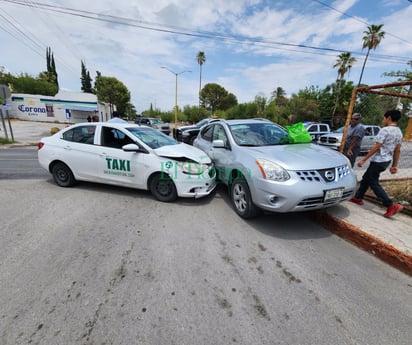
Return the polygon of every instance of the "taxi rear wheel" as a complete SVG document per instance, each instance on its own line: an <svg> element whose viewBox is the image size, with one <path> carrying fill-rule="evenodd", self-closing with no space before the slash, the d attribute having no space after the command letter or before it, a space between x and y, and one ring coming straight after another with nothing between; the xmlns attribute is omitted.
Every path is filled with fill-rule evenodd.
<svg viewBox="0 0 412 345"><path fill-rule="evenodd" d="M62 187L69 187L73 186L76 182L72 172L68 166L66 164L62 163L57 163L53 165L52 169L52 173L54 180L56 184Z"/></svg>
<svg viewBox="0 0 412 345"><path fill-rule="evenodd" d="M152 194L157 200L164 202L171 202L177 199L177 191L174 183L172 179L168 175L164 174L157 174L152 177L149 188Z"/></svg>

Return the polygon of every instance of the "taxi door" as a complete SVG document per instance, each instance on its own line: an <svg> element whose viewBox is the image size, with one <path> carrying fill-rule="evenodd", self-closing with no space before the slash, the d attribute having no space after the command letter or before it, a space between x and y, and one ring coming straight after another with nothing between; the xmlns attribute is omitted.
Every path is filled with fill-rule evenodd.
<svg viewBox="0 0 412 345"><path fill-rule="evenodd" d="M77 126L63 133L61 139L64 144L57 150L55 154L57 159L62 159L73 171L80 179L90 180L93 181L96 177L97 172L96 165L96 161L97 157L94 143L96 127L94 124L87 124L89 125Z"/></svg>
<svg viewBox="0 0 412 345"><path fill-rule="evenodd" d="M123 145L134 143L132 139L120 129L107 126L102 126L100 136L101 134L101 144L99 147L98 174L101 182L129 187L146 189L145 162L147 154L140 152L125 152L122 148Z"/></svg>

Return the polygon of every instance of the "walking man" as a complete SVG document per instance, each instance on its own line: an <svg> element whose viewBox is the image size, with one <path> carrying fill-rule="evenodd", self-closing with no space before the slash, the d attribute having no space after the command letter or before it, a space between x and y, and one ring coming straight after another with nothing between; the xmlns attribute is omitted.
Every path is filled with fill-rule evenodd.
<svg viewBox="0 0 412 345"><path fill-rule="evenodd" d="M363 198L369 186L387 209L383 217L390 217L403 209L402 205L393 202L379 183L380 174L388 168L391 163L390 171L393 175L398 172L398 164L400 153L400 149L402 141L402 133L398 126L398 122L401 117L401 113L397 110L391 110L384 113L383 124L384 128L381 129L377 137L376 143L362 160L359 161L357 165L360 167L371 157L370 164L363 176L358 190L355 195L350 201L359 205L363 205Z"/></svg>
<svg viewBox="0 0 412 345"><path fill-rule="evenodd" d="M357 113L352 114L350 124L345 142L343 153L350 160L352 167L355 165L355 161L360 152L361 148L361 142L365 134L365 130L363 125L361 123L361 114Z"/></svg>

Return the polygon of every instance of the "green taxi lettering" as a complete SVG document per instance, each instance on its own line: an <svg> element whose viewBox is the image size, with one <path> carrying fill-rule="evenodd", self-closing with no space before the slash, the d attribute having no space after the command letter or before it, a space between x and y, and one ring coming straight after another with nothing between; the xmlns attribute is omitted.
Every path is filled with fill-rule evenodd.
<svg viewBox="0 0 412 345"><path fill-rule="evenodd" d="M107 169L122 171L131 171L130 166L130 161L128 160L115 159L111 158L106 158L107 165Z"/></svg>

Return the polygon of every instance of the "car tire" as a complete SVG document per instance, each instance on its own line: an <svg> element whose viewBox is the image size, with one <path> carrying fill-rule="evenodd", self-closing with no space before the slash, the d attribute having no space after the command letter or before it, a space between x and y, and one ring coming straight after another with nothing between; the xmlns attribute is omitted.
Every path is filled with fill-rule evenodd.
<svg viewBox="0 0 412 345"><path fill-rule="evenodd" d="M177 192L176 187L172 179L166 174L162 173L162 174L158 173L151 178L149 188L153 196L158 200L164 202L171 202L177 199Z"/></svg>
<svg viewBox="0 0 412 345"><path fill-rule="evenodd" d="M260 209L256 207L253 203L249 187L244 177L237 177L230 186L230 195L233 207L236 213L241 217L246 219L256 217L260 213Z"/></svg>
<svg viewBox="0 0 412 345"><path fill-rule="evenodd" d="M54 164L51 170L53 178L56 184L62 187L69 187L73 186L76 182L76 181L73 174L71 170L66 164L60 162L55 164Z"/></svg>

